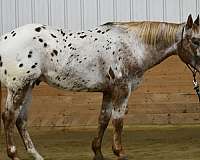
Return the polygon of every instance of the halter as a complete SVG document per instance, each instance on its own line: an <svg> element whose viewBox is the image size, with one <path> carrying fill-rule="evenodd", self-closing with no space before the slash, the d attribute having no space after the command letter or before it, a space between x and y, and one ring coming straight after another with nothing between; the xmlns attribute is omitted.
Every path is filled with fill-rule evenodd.
<svg viewBox="0 0 200 160"><path fill-rule="evenodd" d="M196 63L195 62L195 66L193 66L188 63L186 63L186 65L192 73L193 77L193 82L194 90L195 90L198 97L200 103L200 92L199 85L196 79L196 75L197 71L196 67ZM183 49L183 35L185 27L185 25L182 30L181 41L181 49Z"/></svg>
<svg viewBox="0 0 200 160"><path fill-rule="evenodd" d="M197 71L195 68L190 68L192 67L188 64L186 64L188 68L189 68L193 75L193 82L194 90L195 90L198 97L200 103L200 92L199 85L196 79L196 75Z"/></svg>

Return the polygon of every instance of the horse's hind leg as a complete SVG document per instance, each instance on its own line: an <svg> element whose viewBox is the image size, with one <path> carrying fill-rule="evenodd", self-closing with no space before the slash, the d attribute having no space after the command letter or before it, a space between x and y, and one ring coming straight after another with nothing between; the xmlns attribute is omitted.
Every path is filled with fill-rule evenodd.
<svg viewBox="0 0 200 160"><path fill-rule="evenodd" d="M103 99L102 106L99 118L98 133L97 135L92 142L92 148L94 152L95 156L94 155L94 160L102 160L104 159L101 151L101 146L104 133L108 125L111 115L112 110L111 97L111 93L105 92L103 94Z"/></svg>
<svg viewBox="0 0 200 160"><path fill-rule="evenodd" d="M18 113L19 113L19 108L23 101L25 94L27 90L27 87L23 88L25 89L20 89L15 91L11 89L8 89L8 93L7 97L5 110L3 114L2 113L2 117L4 124L5 133L7 148L7 153L9 157L13 160L18 160L16 147L14 143L14 127Z"/></svg>
<svg viewBox="0 0 200 160"><path fill-rule="evenodd" d="M16 125L21 137L22 137L22 139L27 151L37 160L43 160L43 159L40 155L35 148L33 143L27 130L27 117L28 119L27 115L28 107L30 104L32 96L32 87L31 85L28 89L28 90L26 94L23 102L21 106L20 105L20 109L19 114L17 118Z"/></svg>

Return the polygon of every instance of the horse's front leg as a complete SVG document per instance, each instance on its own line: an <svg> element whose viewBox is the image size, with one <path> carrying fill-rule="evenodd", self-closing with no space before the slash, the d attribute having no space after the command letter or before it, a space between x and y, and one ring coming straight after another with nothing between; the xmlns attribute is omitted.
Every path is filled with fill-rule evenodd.
<svg viewBox="0 0 200 160"><path fill-rule="evenodd" d="M118 158L118 160L126 160L128 159L124 151L122 144L122 139L123 123L123 119L124 115L128 112L128 107L127 109L128 103L128 99L131 92L131 85L127 84L123 84L121 85L117 85L114 89L112 100L113 104L112 116L113 118L112 123L114 128L113 131L113 144L112 148L114 153Z"/></svg>
<svg viewBox="0 0 200 160"><path fill-rule="evenodd" d="M102 107L100 113L99 120L98 131L97 135L92 142L92 148L94 152L95 156L94 155L94 160L102 160L104 159L101 151L101 146L104 133L108 125L111 115L112 110L111 99L111 93L105 92L104 91L103 96Z"/></svg>
<svg viewBox="0 0 200 160"><path fill-rule="evenodd" d="M113 119L112 122L114 128L113 135L113 144L112 146L113 152L118 158L118 160L126 160L128 159L124 151L122 144L122 139L123 123L123 118L116 118L118 119Z"/></svg>

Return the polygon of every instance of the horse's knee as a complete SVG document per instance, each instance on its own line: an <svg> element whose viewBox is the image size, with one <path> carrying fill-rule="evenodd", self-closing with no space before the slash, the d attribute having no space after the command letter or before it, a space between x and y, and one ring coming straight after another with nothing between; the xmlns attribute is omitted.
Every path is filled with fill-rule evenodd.
<svg viewBox="0 0 200 160"><path fill-rule="evenodd" d="M118 107L114 108L113 107L112 114L112 118L115 119L123 119L123 117L127 114L128 110L127 107L121 107L117 108Z"/></svg>
<svg viewBox="0 0 200 160"><path fill-rule="evenodd" d="M4 125L5 128L9 127L8 126L12 121L12 117L13 113L10 111L7 110L2 113L2 118Z"/></svg>
<svg viewBox="0 0 200 160"><path fill-rule="evenodd" d="M111 112L109 113L104 112L103 114L103 111L99 117L99 123L102 128L106 128L110 120L111 116Z"/></svg>

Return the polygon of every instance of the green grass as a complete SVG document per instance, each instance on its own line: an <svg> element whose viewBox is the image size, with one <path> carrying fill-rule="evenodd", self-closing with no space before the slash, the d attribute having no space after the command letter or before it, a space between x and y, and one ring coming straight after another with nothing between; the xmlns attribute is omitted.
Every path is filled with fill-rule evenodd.
<svg viewBox="0 0 200 160"><path fill-rule="evenodd" d="M200 160L200 126L190 126L138 126L128 127L124 129L123 137L123 141L125 148L130 160L196 160ZM46 160L92 160L93 154L91 150L91 141L94 135L96 130L91 128L89 129L80 129L82 130L75 129L65 130L60 128L52 129L46 129L31 128L30 133L35 143L36 147ZM108 160L112 160L117 159L113 155L111 150L112 134L111 128L106 133L103 144L103 151L104 155ZM27 160L31 159L27 154L18 135L15 137L18 149L18 152L22 160ZM0 142L1 146L0 147L1 160L8 160L5 153L5 144L1 136Z"/></svg>

